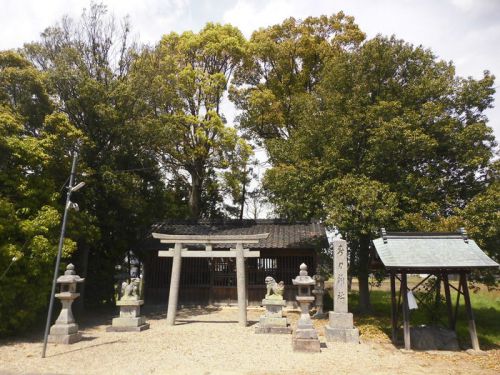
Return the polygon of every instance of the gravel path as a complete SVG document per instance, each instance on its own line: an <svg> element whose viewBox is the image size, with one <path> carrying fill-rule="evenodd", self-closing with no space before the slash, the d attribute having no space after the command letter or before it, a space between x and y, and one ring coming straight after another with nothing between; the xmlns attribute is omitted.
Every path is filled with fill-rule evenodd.
<svg viewBox="0 0 500 375"><path fill-rule="evenodd" d="M151 329L138 333L105 333L106 324L87 326L83 331L84 340L70 346L49 344L46 359L40 359L42 345L40 339L0 342L0 374L321 374L387 374L391 373L406 374L497 374L498 369L487 369L465 352L431 354L414 352L405 353L386 343L370 342L363 338L360 345L325 343L322 327L327 321L316 321L322 344L322 353L293 353L290 335L263 335L254 333L254 326L240 327L237 322L237 308L226 307L218 309L184 309L179 313L176 326L165 325L165 315L148 315ZM255 323L263 310L249 308L248 316L251 323ZM288 316L294 328L299 312L289 311ZM498 355L498 351L491 351L485 358Z"/></svg>

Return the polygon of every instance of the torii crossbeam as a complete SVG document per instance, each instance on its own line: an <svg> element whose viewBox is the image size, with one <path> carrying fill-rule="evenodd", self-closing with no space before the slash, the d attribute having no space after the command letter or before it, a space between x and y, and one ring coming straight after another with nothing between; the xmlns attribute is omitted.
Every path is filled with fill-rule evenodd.
<svg viewBox="0 0 500 375"><path fill-rule="evenodd" d="M156 233L152 233L153 238L159 239L161 243L175 244L174 248L167 250L159 250L158 257L173 257L169 297L167 313L167 325L174 325L177 308L181 268L181 258L188 257L220 258L227 257L236 258L237 288L237 293L239 312L239 325L247 326L246 299L245 258L252 257L260 257L260 251L252 251L243 248L243 244L256 243L268 237L270 233L265 233L249 235L172 235ZM235 248L228 251L212 251L212 244L235 244ZM205 250L198 251L194 250L189 250L181 246L184 244L199 244L205 246Z"/></svg>

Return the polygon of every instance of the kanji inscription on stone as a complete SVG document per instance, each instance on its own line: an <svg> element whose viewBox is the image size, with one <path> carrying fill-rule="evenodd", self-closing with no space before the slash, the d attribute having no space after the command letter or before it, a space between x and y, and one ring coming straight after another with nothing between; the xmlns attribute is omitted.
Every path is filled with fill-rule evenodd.
<svg viewBox="0 0 500 375"><path fill-rule="evenodd" d="M334 311L337 313L348 313L348 301L347 297L348 293L347 288L347 241L340 239L336 239L333 241L334 261Z"/></svg>

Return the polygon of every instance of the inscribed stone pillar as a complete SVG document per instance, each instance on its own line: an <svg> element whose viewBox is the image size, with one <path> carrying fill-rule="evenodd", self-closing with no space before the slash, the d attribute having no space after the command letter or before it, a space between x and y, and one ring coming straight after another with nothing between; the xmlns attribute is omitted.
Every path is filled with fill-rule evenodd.
<svg viewBox="0 0 500 375"><path fill-rule="evenodd" d="M171 280L170 287L168 304L167 315L167 325L174 325L175 323L176 312L178 303L178 297L180 280L181 268L181 264L182 256L181 258L182 247L182 243L176 243L174 249L174 254L172 264Z"/></svg>
<svg viewBox="0 0 500 375"><path fill-rule="evenodd" d="M359 343L359 330L353 326L353 314L348 312L347 268L347 244L345 240L339 239L333 240L334 262L334 283L333 287L334 297L334 311L329 313L329 324L325 328L325 336L327 341L342 342Z"/></svg>
<svg viewBox="0 0 500 375"><path fill-rule="evenodd" d="M246 299L246 289L245 266L245 262L244 251L242 243L236 243L236 262L237 284L237 294L239 314L239 318L238 320L240 325L245 326L247 325Z"/></svg>

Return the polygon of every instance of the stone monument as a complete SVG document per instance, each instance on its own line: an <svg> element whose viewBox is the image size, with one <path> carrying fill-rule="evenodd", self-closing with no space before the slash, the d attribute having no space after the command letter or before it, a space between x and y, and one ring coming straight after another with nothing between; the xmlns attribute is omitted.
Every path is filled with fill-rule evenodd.
<svg viewBox="0 0 500 375"><path fill-rule="evenodd" d="M73 264L69 263L67 267L65 273L57 279L57 283L60 284L60 293L55 294L55 297L61 301L62 307L60 314L55 323L50 329L50 333L48 337L48 342L52 343L67 344L71 344L81 340L81 334L78 330L78 324L75 322L71 307L73 302L80 294L76 292L77 283L81 283L85 280L76 275Z"/></svg>
<svg viewBox="0 0 500 375"><path fill-rule="evenodd" d="M106 328L108 332L127 332L125 331L139 332L148 329L150 325L145 321L145 317L140 316L140 306L144 304L144 300L140 299L141 282L140 278L134 278L129 282L124 282L122 285L122 297L116 303L120 308L120 316L112 319L112 326Z"/></svg>
<svg viewBox="0 0 500 375"><path fill-rule="evenodd" d="M324 286L325 278L318 274L317 274L312 277L315 282L315 286L312 292L315 297L315 301L316 311L312 318L315 319L321 319L327 317L323 310L323 298L325 291Z"/></svg>
<svg viewBox="0 0 500 375"><path fill-rule="evenodd" d="M291 334L292 330L287 321L287 318L283 316L283 307L286 306L286 302L283 298L284 290L284 284L281 280L278 284L273 277L268 276L265 280L267 291L265 297L262 301L262 305L266 308L265 314L260 317L259 324L255 329L255 333L287 334Z"/></svg>
<svg viewBox="0 0 500 375"><path fill-rule="evenodd" d="M311 295L311 286L315 285L315 281L308 275L306 264L302 263L300 266L299 276L292 280L293 285L298 286L298 294L296 298L301 310L301 315L298 321L296 330L293 336L292 342L294 351L316 352L320 352L320 341L309 314L310 305L314 302L315 297Z"/></svg>
<svg viewBox="0 0 500 375"><path fill-rule="evenodd" d="M359 343L359 330L353 326L353 314L348 312L347 268L347 244L345 240L339 239L333 240L334 258L334 311L329 311L329 322L325 329L325 334L326 340L332 342Z"/></svg>

